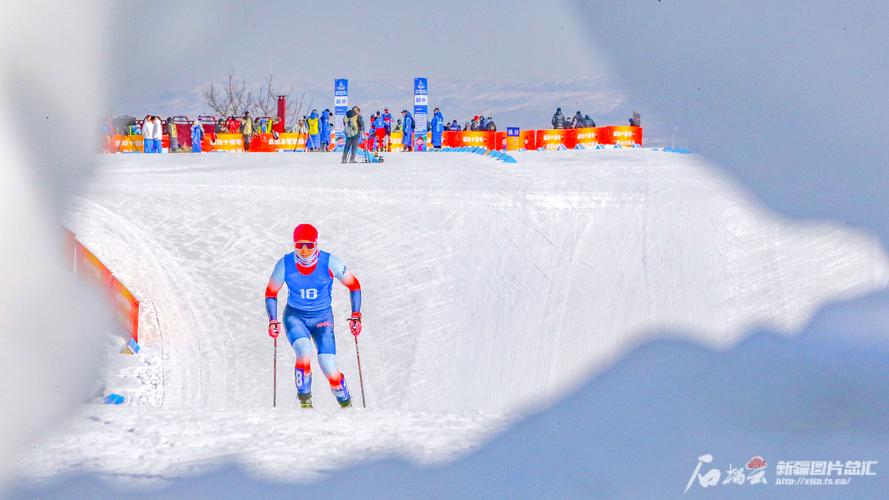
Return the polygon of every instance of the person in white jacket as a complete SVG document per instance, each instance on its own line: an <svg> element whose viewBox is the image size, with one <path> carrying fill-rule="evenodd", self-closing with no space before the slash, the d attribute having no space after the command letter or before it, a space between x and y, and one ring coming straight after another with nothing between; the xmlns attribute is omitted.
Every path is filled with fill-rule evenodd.
<svg viewBox="0 0 889 500"><path fill-rule="evenodd" d="M162 153L162 144L163 126L159 117L160 116L154 116L153 119L154 127L153 131L154 147L154 153Z"/></svg>
<svg viewBox="0 0 889 500"><path fill-rule="evenodd" d="M154 124L151 115L146 115L142 125L143 147L143 153L152 153L154 149L153 144Z"/></svg>

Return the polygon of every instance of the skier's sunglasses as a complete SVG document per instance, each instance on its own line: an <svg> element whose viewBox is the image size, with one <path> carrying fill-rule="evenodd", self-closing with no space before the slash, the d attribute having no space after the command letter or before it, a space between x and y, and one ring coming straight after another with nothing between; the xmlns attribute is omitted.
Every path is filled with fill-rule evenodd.
<svg viewBox="0 0 889 500"><path fill-rule="evenodd" d="M296 248L299 249L307 248L308 249L313 249L317 246L315 242L307 242L301 241L299 242L294 242Z"/></svg>

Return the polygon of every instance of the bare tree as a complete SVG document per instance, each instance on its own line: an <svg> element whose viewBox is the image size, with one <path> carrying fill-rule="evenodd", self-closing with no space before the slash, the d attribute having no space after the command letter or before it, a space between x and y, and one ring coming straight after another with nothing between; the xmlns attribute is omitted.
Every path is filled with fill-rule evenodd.
<svg viewBox="0 0 889 500"><path fill-rule="evenodd" d="M214 82L203 89L203 97L208 108L215 114L219 116L235 116L239 115L245 111L254 111L254 93L248 88L247 84L243 79L235 77L233 69L229 73L226 81L218 86Z"/></svg>
<svg viewBox="0 0 889 500"><path fill-rule="evenodd" d="M255 106L261 116L274 116L277 112L277 96L281 95L285 95L289 96L292 91L292 85L285 94L280 90L275 88L274 83L274 74L268 74L264 79L264 85L258 89L254 102Z"/></svg>
<svg viewBox="0 0 889 500"><path fill-rule="evenodd" d="M206 86L202 91L205 104L209 110L218 116L240 116L244 111L248 110L256 116L277 116L277 97L284 95L287 100L286 121L292 126L304 115L307 109L311 109L312 101L305 108L305 91L300 94L298 101L295 101L293 85L285 89L276 87L274 80L274 74L269 74L264 77L262 85L252 90L244 79L236 77L232 69L228 75L226 81L220 84L212 83Z"/></svg>

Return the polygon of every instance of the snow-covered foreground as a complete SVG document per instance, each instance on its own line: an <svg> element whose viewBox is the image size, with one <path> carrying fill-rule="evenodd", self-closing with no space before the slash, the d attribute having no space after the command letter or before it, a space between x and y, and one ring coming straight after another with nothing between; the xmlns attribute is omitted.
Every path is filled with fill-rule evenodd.
<svg viewBox="0 0 889 500"><path fill-rule="evenodd" d="M427 463L449 459L482 444L516 417L552 404L619 361L631 349L665 332L711 347L726 348L757 326L785 332L800 328L824 302L858 296L885 287L889 278L887 259L875 238L831 224L793 224L761 209L740 188L716 174L699 157L641 150L522 153L516 166L466 154L392 154L382 166L340 165L337 155L274 154L103 156L98 176L71 202L70 223L80 236L143 300L142 354L127 369L105 377L129 398L131 406L109 408L92 404L20 459L20 477L35 481L64 470L85 469L120 478L173 479L221 461L242 463L252 472L279 480L314 478L348 462L398 453ZM339 256L362 281L365 332L360 336L368 410L340 411L317 380L314 413L296 408L290 346L279 344L279 408L271 409L272 351L262 301L266 281L277 258L289 250L290 231L300 221L318 226L322 248ZM334 291L339 363L359 399L353 343L343 327L348 316L348 295L341 286Z"/></svg>

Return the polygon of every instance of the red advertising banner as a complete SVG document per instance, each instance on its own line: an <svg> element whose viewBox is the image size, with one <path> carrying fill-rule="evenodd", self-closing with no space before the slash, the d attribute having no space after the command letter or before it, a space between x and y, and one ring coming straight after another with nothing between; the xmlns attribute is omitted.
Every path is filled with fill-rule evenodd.
<svg viewBox="0 0 889 500"><path fill-rule="evenodd" d="M604 131L605 128L594 127L596 128L583 128L575 129L575 145L582 145L585 147L595 147L599 142L599 134Z"/></svg>
<svg viewBox="0 0 889 500"><path fill-rule="evenodd" d="M641 146L642 144L642 128L630 126L610 126L606 127L602 127L605 131L600 140L601 143L608 144L620 145L624 147L631 147L635 144Z"/></svg>
<svg viewBox="0 0 889 500"><path fill-rule="evenodd" d="M489 149L508 150L535 150L541 148L549 150L563 148L572 149L579 144L592 148L598 144L627 146L642 145L643 131L641 127L623 126L606 126L593 128L529 130L521 131L519 137L509 137L503 132L479 131L443 131L442 146L454 148L468 146L481 146ZM306 150L307 134L281 133L276 140L273 134L258 134L251 142L250 152L264 152ZM243 135L238 133L205 134L202 144L203 151L243 151ZM112 152L143 152L142 136L137 135L112 135L107 142L106 149ZM401 133L393 132L390 138L388 151L393 152L402 151ZM163 147L169 148L169 136L163 135ZM431 148L431 134L427 134L426 141L427 148ZM180 146L188 144L182 140L185 136L180 136ZM334 139L332 135L330 143L333 150Z"/></svg>
<svg viewBox="0 0 889 500"><path fill-rule="evenodd" d="M573 148L576 144L576 134L574 129L546 129L536 131L536 149L543 148L548 150L559 149L560 145L566 148Z"/></svg>
<svg viewBox="0 0 889 500"><path fill-rule="evenodd" d="M485 147L489 149L495 149L496 145L496 141L495 132L487 131L443 131L442 145L449 147L462 147L466 146L471 147L478 146Z"/></svg>
<svg viewBox="0 0 889 500"><path fill-rule="evenodd" d="M119 322L132 337L132 338L138 342L139 317L139 302L133 295L117 278L112 275L110 286L111 296L115 306L116 315Z"/></svg>
<svg viewBox="0 0 889 500"><path fill-rule="evenodd" d="M66 229L66 247L71 245L73 249L66 252L66 257L71 258L73 262L73 271L77 277L84 277L107 293L120 324L131 337L138 342L139 318L139 301L111 272L94 254L77 240L75 235Z"/></svg>
<svg viewBox="0 0 889 500"><path fill-rule="evenodd" d="M229 133L225 134L219 133L221 134L216 134L216 138L215 142L212 146L212 151L243 151L243 134L237 133ZM209 142L206 135L205 138ZM204 143L202 141L202 148Z"/></svg>
<svg viewBox="0 0 889 500"><path fill-rule="evenodd" d="M522 145L521 149L523 148L527 150L537 150L536 131L532 130L527 130L521 132L519 137Z"/></svg>
<svg viewBox="0 0 889 500"><path fill-rule="evenodd" d="M110 270L89 250L81 244L77 242L76 249L76 268L78 276L82 276L103 288L107 288L110 284L111 276Z"/></svg>

